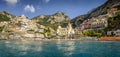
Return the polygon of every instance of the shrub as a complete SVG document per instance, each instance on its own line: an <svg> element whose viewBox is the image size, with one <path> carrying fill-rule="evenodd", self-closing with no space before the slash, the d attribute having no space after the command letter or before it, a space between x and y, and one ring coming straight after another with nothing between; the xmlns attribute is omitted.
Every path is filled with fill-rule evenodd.
<svg viewBox="0 0 120 57"><path fill-rule="evenodd" d="M10 18L5 15L0 14L0 22L6 21L10 21Z"/></svg>

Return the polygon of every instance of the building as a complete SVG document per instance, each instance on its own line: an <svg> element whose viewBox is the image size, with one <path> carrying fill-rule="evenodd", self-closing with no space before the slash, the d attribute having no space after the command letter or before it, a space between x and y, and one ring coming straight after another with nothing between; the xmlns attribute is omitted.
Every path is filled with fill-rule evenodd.
<svg viewBox="0 0 120 57"><path fill-rule="evenodd" d="M108 31L107 34L109 36L120 36L120 30L118 29L119 30L112 31Z"/></svg>
<svg viewBox="0 0 120 57"><path fill-rule="evenodd" d="M120 30L115 30L117 31L114 31L115 36L120 36Z"/></svg>
<svg viewBox="0 0 120 57"><path fill-rule="evenodd" d="M74 29L73 29L71 24L69 23L67 27L65 28L60 27L62 26L58 26L57 33L58 35L63 36L64 35L69 36L74 34L75 33Z"/></svg>
<svg viewBox="0 0 120 57"><path fill-rule="evenodd" d="M87 30L95 29L94 30L98 29L96 30L102 29L108 26L107 16L108 17L107 15L101 15L97 17L94 17L90 19L85 20L81 25L81 30L85 31L84 30L86 31Z"/></svg>
<svg viewBox="0 0 120 57"><path fill-rule="evenodd" d="M16 16L13 20L12 22L21 29L18 30L20 31L26 31L32 29L37 29L37 27L36 23L28 19L25 15L20 15L22 16Z"/></svg>
<svg viewBox="0 0 120 57"><path fill-rule="evenodd" d="M110 14L114 13L119 9L115 8L111 8L109 9L108 10L108 14Z"/></svg>
<svg viewBox="0 0 120 57"><path fill-rule="evenodd" d="M102 29L108 26L108 23L106 18L102 18L100 19L92 19L93 21L91 23L91 29Z"/></svg>
<svg viewBox="0 0 120 57"><path fill-rule="evenodd" d="M84 30L92 28L91 27L91 21L92 20L89 19L85 20L82 24L82 25L81 29Z"/></svg>
<svg viewBox="0 0 120 57"><path fill-rule="evenodd" d="M4 22L0 22L0 27L4 26L4 24L5 26L7 22L5 20Z"/></svg>
<svg viewBox="0 0 120 57"><path fill-rule="evenodd" d="M109 36L113 35L113 31L107 31L107 36Z"/></svg>
<svg viewBox="0 0 120 57"><path fill-rule="evenodd" d="M114 17L116 14L115 13L119 10L116 8L112 8L108 9L108 11L107 15L110 17Z"/></svg>

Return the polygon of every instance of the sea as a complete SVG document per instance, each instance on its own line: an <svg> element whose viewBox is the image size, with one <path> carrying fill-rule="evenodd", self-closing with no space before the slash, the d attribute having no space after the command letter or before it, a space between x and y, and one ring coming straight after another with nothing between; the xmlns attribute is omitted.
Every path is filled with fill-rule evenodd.
<svg viewBox="0 0 120 57"><path fill-rule="evenodd" d="M0 43L0 57L120 57L120 42L118 41L66 41L62 40L61 42L61 40L53 41L11 41L1 40Z"/></svg>

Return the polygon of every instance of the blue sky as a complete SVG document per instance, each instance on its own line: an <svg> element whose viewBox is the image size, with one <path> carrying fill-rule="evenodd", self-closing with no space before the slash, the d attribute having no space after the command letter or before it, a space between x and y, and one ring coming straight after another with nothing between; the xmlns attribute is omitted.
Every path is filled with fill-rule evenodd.
<svg viewBox="0 0 120 57"><path fill-rule="evenodd" d="M30 18L32 18L39 15L43 14L44 15L50 15L55 13L59 11L61 12L65 12L71 19L84 14L93 9L94 8L95 8L101 5L107 1L108 0L0 0L0 11L7 11L17 16L24 14L25 15Z"/></svg>

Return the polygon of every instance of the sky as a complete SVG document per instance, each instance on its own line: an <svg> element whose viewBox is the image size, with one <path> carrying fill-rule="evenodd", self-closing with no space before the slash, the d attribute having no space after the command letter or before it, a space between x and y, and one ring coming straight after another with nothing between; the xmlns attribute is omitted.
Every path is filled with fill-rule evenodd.
<svg viewBox="0 0 120 57"><path fill-rule="evenodd" d="M51 15L57 12L63 12L67 14L65 15L68 15L71 19L81 15L85 14L89 11L105 3L107 0L0 0L0 11L6 11L12 13L14 15L19 16L23 14L30 18L34 18L33 17L43 14L41 15Z"/></svg>

